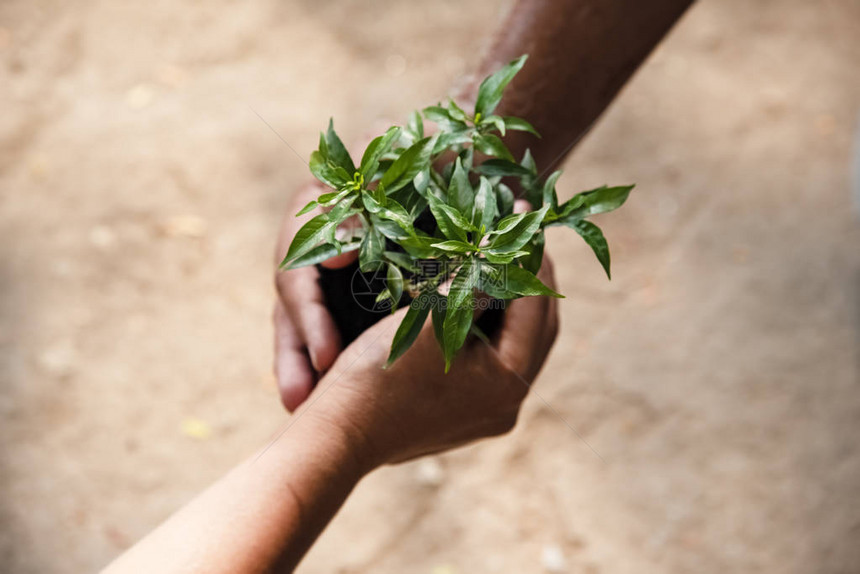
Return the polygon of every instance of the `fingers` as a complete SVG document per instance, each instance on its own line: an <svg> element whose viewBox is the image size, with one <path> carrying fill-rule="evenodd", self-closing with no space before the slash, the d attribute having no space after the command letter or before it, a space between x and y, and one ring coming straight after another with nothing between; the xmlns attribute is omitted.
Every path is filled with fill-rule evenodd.
<svg viewBox="0 0 860 574"><path fill-rule="evenodd" d="M517 214L524 213L531 210L531 204L526 200L522 199L518 199L514 201L513 212Z"/></svg>
<svg viewBox="0 0 860 574"><path fill-rule="evenodd" d="M305 342L313 368L321 375L330 369L341 350L341 342L340 335L327 307L321 301L309 301L300 306L292 316L297 318L297 323Z"/></svg>
<svg viewBox="0 0 860 574"><path fill-rule="evenodd" d="M307 267L279 273L276 279L278 293L288 321L292 323L294 330L306 348L313 368L319 375L323 374L330 368L341 349L340 335L326 306L318 281L319 275L314 267Z"/></svg>
<svg viewBox="0 0 860 574"><path fill-rule="evenodd" d="M494 340L503 364L530 382L536 377L555 339L558 329L558 304L556 298L531 296L510 301L507 306L502 327ZM556 290L553 265L549 257L545 255L540 269L536 276L551 289ZM514 203L514 213L523 213L530 210L531 206L527 201L520 199Z"/></svg>
<svg viewBox="0 0 860 574"><path fill-rule="evenodd" d="M273 317L275 336L275 350L274 369L282 402L288 411L292 412L308 397L314 385L315 377L304 346L286 312L282 303L277 300Z"/></svg>
<svg viewBox="0 0 860 574"><path fill-rule="evenodd" d="M314 266L287 271L276 271L276 286L283 317L275 324L290 325L290 334L296 341L295 345L305 356L305 362L310 359L311 373L316 379L326 372L332 365L341 349L340 335L326 306L318 281L319 275ZM303 222L301 218L296 218L291 214L320 193L319 183L312 183L300 190L291 200L291 208L282 224L276 249L276 261L280 261L296 231ZM329 268L343 268L356 260L358 252L348 252L322 263ZM346 233L352 234L352 228L361 224L356 217L344 223Z"/></svg>
<svg viewBox="0 0 860 574"><path fill-rule="evenodd" d="M350 251L333 257L320 263L324 267L330 269L340 269L348 266L357 260L358 256L358 251Z"/></svg>
<svg viewBox="0 0 860 574"><path fill-rule="evenodd" d="M536 377L555 339L558 329L557 299L545 296L532 296L510 301L507 307L502 327L495 339L495 344L502 362L511 370L530 382ZM554 288L555 284L551 261L546 256L538 276L549 288Z"/></svg>

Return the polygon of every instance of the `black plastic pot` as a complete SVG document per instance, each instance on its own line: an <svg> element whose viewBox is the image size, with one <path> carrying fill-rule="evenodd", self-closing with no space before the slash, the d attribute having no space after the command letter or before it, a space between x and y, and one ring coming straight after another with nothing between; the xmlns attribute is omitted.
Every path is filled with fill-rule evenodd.
<svg viewBox="0 0 860 574"><path fill-rule="evenodd" d="M340 334L344 347L352 342L364 331L390 313L390 307L381 306L376 303L376 297L386 288L385 275L381 273L364 273L360 271L358 261L346 267L338 269L330 269L317 265L319 273L319 283L329 309ZM403 296L398 306L408 305L408 296Z"/></svg>
<svg viewBox="0 0 860 574"><path fill-rule="evenodd" d="M375 298L386 288L385 273L364 273L359 270L358 261L346 267L338 269L329 269L318 265L319 283L329 309L341 336L342 344L345 346L352 342L365 330L383 318L390 314L390 307L378 305ZM489 337L501 326L504 310L504 300L499 305L484 312L475 323ZM408 305L411 300L405 293L397 307Z"/></svg>

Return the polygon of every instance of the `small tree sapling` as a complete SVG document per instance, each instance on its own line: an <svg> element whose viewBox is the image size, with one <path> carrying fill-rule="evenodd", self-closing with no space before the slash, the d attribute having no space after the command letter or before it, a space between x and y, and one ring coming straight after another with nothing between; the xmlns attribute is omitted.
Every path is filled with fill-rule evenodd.
<svg viewBox="0 0 860 574"><path fill-rule="evenodd" d="M393 310L406 302L410 305L393 339L388 364L400 357L415 340L429 314L444 357L446 372L470 332L483 336L472 320L478 291L501 301L530 296L562 297L535 277L543 257L545 228L556 226L570 227L584 239L610 277L610 252L602 231L588 217L620 208L634 186L603 187L580 193L561 203L555 189L560 170L543 179L529 150L518 162L501 139L509 129L539 134L527 120L494 114L504 90L527 61L525 54L485 79L480 86L474 110L468 114L453 99L412 113L405 127L393 127L371 141L356 164L330 123L310 159L311 173L329 189L299 211L300 216L320 207L326 210L303 225L296 234L281 265L283 270L316 264L338 254L357 249L360 271L381 273L386 280L377 297ZM516 180L532 211L513 213L514 195L507 178ZM348 238L336 235L337 228L349 218L357 218L361 225ZM425 133L425 119L437 125L433 135Z"/></svg>

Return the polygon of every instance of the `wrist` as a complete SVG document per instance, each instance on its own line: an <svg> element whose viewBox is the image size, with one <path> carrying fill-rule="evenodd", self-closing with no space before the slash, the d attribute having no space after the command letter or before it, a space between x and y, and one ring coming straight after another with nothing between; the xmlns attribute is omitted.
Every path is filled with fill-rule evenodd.
<svg viewBox="0 0 860 574"><path fill-rule="evenodd" d="M251 514L255 521L251 544L265 554L264 562L278 563L277 571L291 571L339 509L362 477L371 470L356 453L347 436L338 428L328 423L314 410L308 410L307 406L291 418L288 427L277 436L272 443L246 462L235 478L240 484L233 488L258 506ZM248 515L247 502L242 502L242 515Z"/></svg>
<svg viewBox="0 0 860 574"><path fill-rule="evenodd" d="M307 440L317 445L326 458L334 462L340 470L340 475L345 479L357 483L365 476L382 464L377 451L366 435L359 430L360 426L347 422L344 417L339 417L330 413L328 409L320 408L315 411L309 410L305 416L307 424Z"/></svg>

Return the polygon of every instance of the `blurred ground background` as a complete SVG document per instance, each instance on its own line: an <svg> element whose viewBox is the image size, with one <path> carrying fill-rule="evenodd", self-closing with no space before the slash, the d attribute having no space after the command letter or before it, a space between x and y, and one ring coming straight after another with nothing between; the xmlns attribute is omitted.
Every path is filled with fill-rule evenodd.
<svg viewBox="0 0 860 574"><path fill-rule="evenodd" d="M607 182L640 184L625 209L602 221L613 248L614 280L608 284L584 243L557 235L548 240L561 274L563 329L550 361L513 435L426 461L382 470L365 481L302 566L304 573L657 572L860 572L860 233L850 191L852 140L860 98L860 3L849 0L702 0L649 61L569 162L561 186L564 196ZM93 572L268 437L284 419L271 374L272 242L289 193L308 176L306 167L254 114L255 109L306 159L330 114L347 140L359 137L378 118L404 119L408 111L442 98L475 64L506 4L485 0L466 2L339 1L80 2L5 0L0 7L0 570L8 574ZM600 459L555 413L586 439Z"/></svg>

